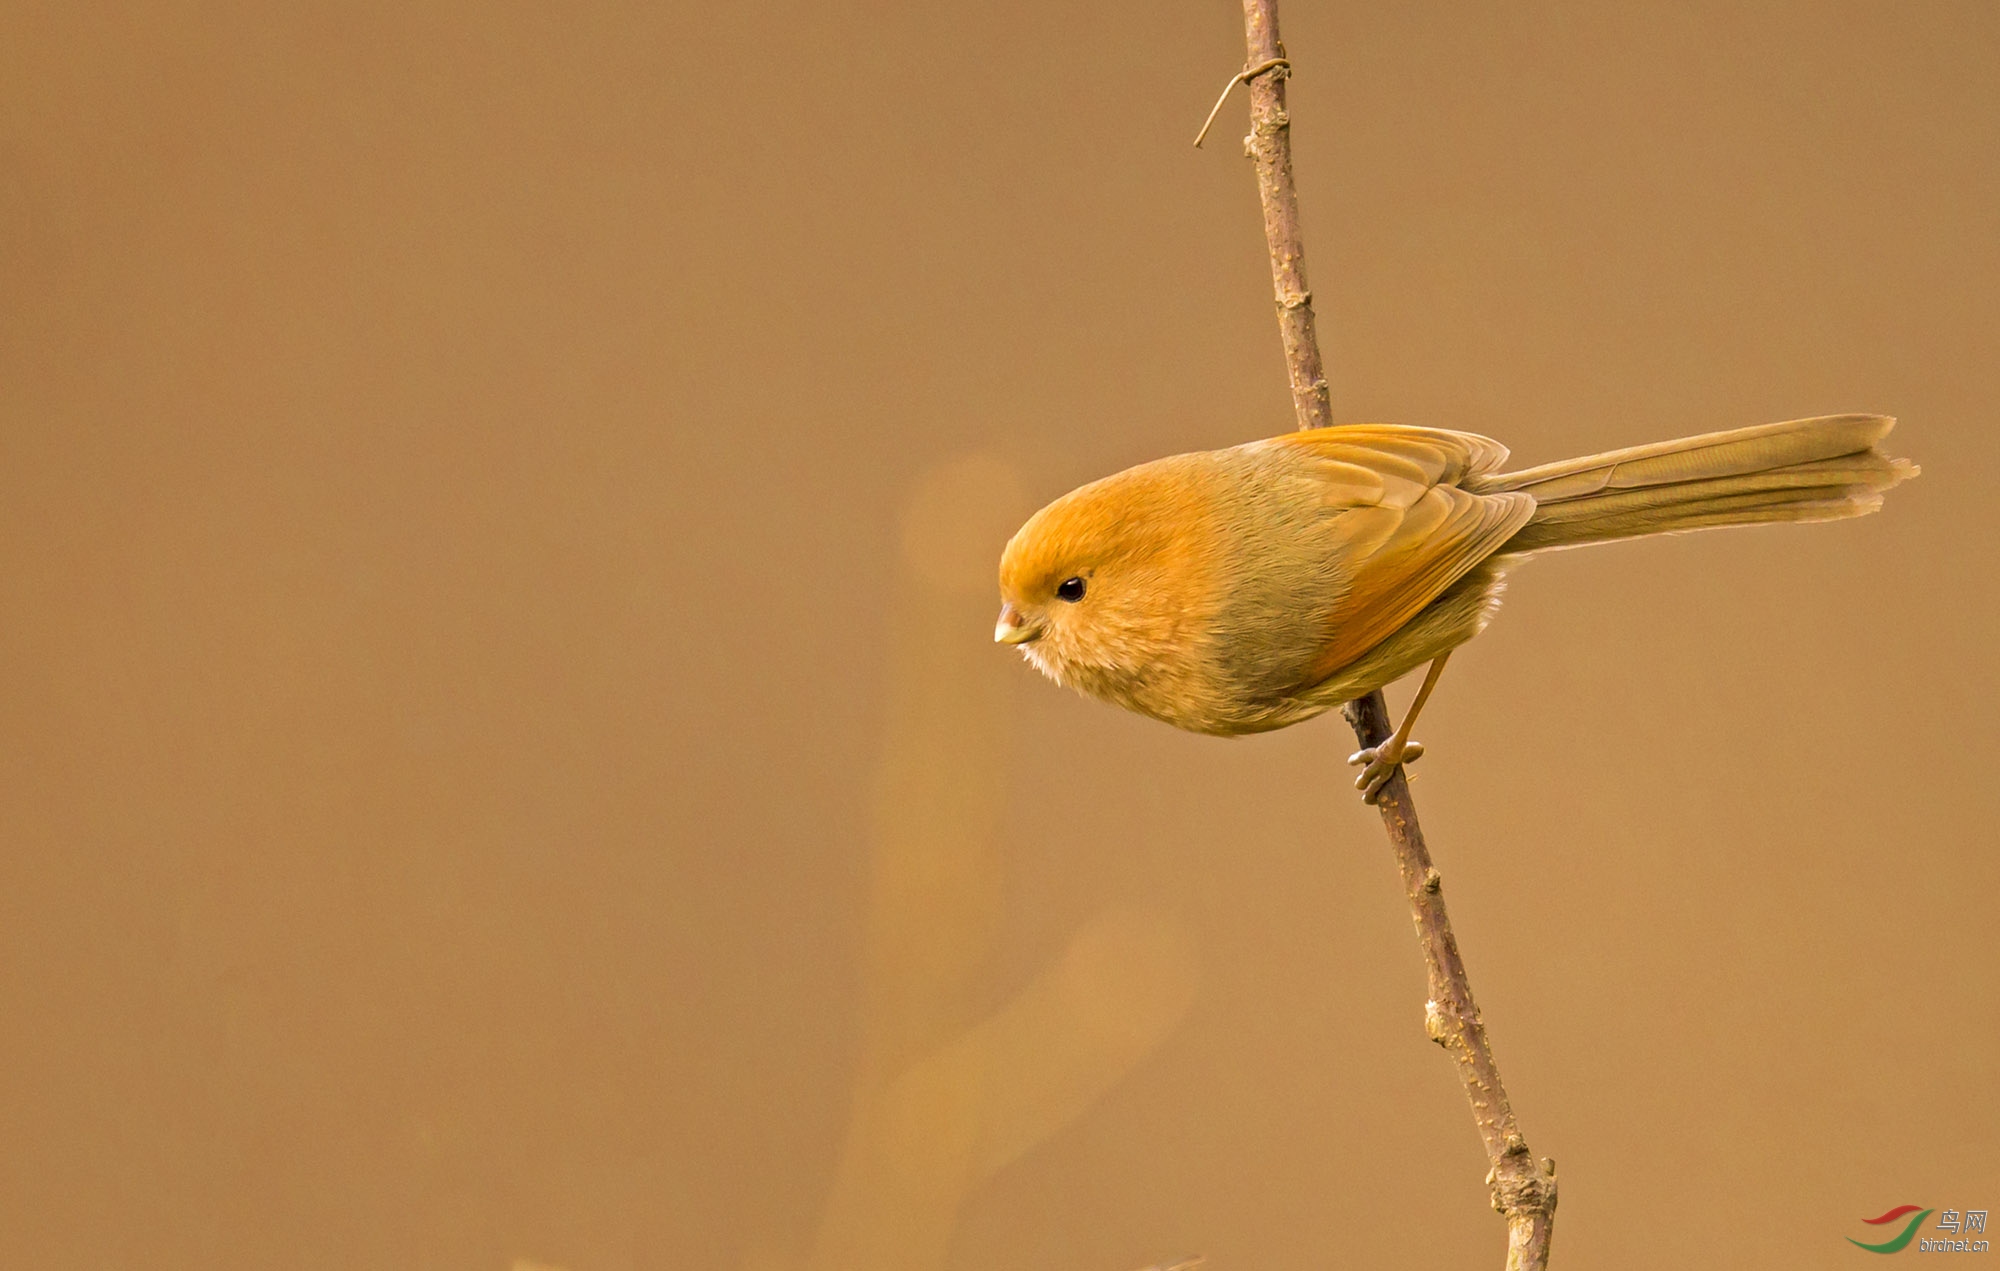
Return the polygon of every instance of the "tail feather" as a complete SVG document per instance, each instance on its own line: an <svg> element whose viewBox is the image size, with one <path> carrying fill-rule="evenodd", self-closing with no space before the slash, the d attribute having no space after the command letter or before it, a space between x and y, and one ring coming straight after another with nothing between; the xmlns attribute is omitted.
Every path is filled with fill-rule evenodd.
<svg viewBox="0 0 2000 1271"><path fill-rule="evenodd" d="M1771 424L1638 447L1478 479L1478 492L1525 491L1537 499L1537 511L1502 551L1520 553L1591 544L1636 536L1761 523L1821 521L1863 515L1880 508L1883 491L1919 472L1914 463L1886 456L1874 447L1895 423L1886 416L1844 415Z"/></svg>

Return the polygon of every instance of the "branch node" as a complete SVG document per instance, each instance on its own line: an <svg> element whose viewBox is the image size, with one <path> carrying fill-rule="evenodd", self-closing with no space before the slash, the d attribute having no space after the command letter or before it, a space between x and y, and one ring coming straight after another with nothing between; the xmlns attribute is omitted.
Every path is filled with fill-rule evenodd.
<svg viewBox="0 0 2000 1271"><path fill-rule="evenodd" d="M1230 79L1216 101L1193 144L1197 148L1201 147L1216 117L1229 94L1238 83L1246 83L1260 75L1275 69L1279 70L1281 78L1290 74L1290 62L1281 56L1266 60L1246 68Z"/></svg>
<svg viewBox="0 0 2000 1271"><path fill-rule="evenodd" d="M1558 1194L1556 1175L1531 1166L1525 1170L1496 1167L1489 1173L1488 1180L1492 1190L1492 1208L1511 1218L1520 1215L1550 1215L1555 1208ZM1502 1165L1510 1163L1504 1159Z"/></svg>
<svg viewBox="0 0 2000 1271"><path fill-rule="evenodd" d="M1426 870L1422 889L1427 893L1435 895L1441 891L1442 881L1441 873L1433 867Z"/></svg>

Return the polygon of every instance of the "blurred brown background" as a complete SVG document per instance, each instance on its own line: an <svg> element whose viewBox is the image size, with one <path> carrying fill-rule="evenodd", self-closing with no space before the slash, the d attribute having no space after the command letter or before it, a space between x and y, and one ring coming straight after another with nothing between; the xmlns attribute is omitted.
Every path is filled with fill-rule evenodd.
<svg viewBox="0 0 2000 1271"><path fill-rule="evenodd" d="M1421 1031L1422 968L1377 819L1348 789L1339 719L1235 744L1184 735L1059 692L989 641L996 550L1021 513L1082 481L1147 457L1283 431L1290 419L1238 96L1204 152L1187 144L1243 49L1233 4L0 5L0 1259L34 1266L1120 1270L1203 1252L1213 1268L1498 1266L1502 1237L1457 1079ZM1499 622L1458 659L1424 722L1417 790L1481 1001L1532 1145L1561 1164L1558 1266L1843 1266L1889 1206L2000 1208L1996 479L2000 450L2000 10L1988 3L1321 5L1284 6L1307 245L1339 415L1487 431L1527 461L1833 410L1890 411L1925 475L1866 522L1681 538L1556 556L1519 572Z"/></svg>

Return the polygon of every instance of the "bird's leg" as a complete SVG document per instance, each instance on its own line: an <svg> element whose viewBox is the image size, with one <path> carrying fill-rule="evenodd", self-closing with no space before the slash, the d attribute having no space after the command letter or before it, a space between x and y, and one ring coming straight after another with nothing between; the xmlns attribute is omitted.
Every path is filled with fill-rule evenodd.
<svg viewBox="0 0 2000 1271"><path fill-rule="evenodd" d="M1381 745L1357 751L1346 761L1351 765L1365 765L1355 784L1364 794L1364 801L1374 805L1381 789L1399 765L1416 761L1424 751L1422 744L1410 740L1410 734L1415 721L1435 686L1450 655L1449 651L1433 660L1418 692L1395 733Z"/></svg>

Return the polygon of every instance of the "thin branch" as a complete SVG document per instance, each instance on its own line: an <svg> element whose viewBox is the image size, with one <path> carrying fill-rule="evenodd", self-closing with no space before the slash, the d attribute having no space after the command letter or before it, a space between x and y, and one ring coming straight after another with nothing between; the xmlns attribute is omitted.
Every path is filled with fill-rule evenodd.
<svg viewBox="0 0 2000 1271"><path fill-rule="evenodd" d="M1295 410L1302 428L1326 427L1332 423L1328 387L1315 330L1310 291L1306 282L1296 189L1293 181L1289 129L1284 83L1290 69L1278 37L1275 1L1244 0L1248 54L1251 131L1244 146L1256 169L1282 339Z"/></svg>
<svg viewBox="0 0 2000 1271"><path fill-rule="evenodd" d="M1509 1232L1507 1271L1542 1271L1548 1262L1557 1189L1553 1160L1536 1163L1513 1115L1444 906L1441 876L1432 864L1404 772L1398 767L1377 800L1414 917L1428 970L1427 1033L1452 1056L1464 1086L1491 1166L1487 1179L1494 1207L1507 1218ZM1331 424L1329 397L1305 275L1284 88L1289 69L1279 37L1275 0L1244 0L1248 70L1252 126L1245 148L1256 169L1290 383L1300 427L1313 428ZM1363 747L1380 746L1392 733L1383 693L1378 690L1348 704L1345 713Z"/></svg>
<svg viewBox="0 0 2000 1271"><path fill-rule="evenodd" d="M1428 985L1425 1020L1427 1034L1453 1057L1491 1165L1487 1179L1494 1208L1505 1216L1509 1226L1508 1271L1539 1271L1547 1266L1556 1198L1555 1162L1545 1158L1538 1168L1511 1109L1448 917L1442 893L1442 876L1433 866L1403 770L1399 766L1383 789L1377 802L1398 864L1426 961ZM1391 726L1383 694L1379 690L1346 705L1345 713L1363 747L1378 746L1390 736Z"/></svg>

